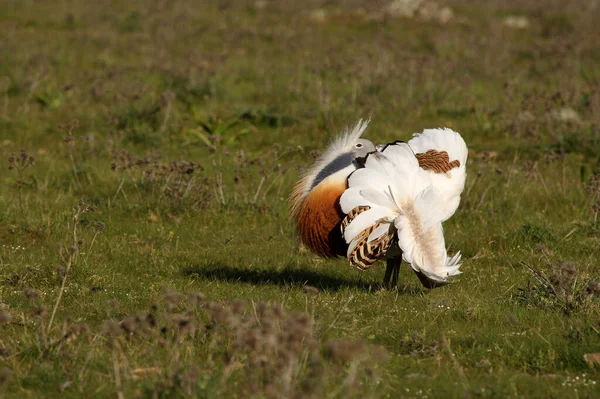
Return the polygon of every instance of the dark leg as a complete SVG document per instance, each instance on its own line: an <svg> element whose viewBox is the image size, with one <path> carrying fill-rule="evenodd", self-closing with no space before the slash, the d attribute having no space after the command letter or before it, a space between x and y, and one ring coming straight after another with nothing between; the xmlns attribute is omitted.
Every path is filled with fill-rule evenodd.
<svg viewBox="0 0 600 399"><path fill-rule="evenodd" d="M382 288L389 289L389 284L393 269L393 259L386 259L386 269L384 279L382 284Z"/></svg>
<svg viewBox="0 0 600 399"><path fill-rule="evenodd" d="M386 289L392 289L397 288L400 266L403 258L399 257L390 258L386 259L386 270L383 282L383 287ZM389 283L391 278L391 284Z"/></svg>
<svg viewBox="0 0 600 399"><path fill-rule="evenodd" d="M394 259L395 261L394 267L392 275L392 280L391 285L393 289L397 288L398 284L400 267L402 262L402 257L398 257Z"/></svg>

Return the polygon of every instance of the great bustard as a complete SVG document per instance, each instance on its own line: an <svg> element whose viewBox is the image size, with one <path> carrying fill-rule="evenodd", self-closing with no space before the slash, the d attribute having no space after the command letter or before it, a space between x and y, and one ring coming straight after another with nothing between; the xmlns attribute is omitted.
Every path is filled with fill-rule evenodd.
<svg viewBox="0 0 600 399"><path fill-rule="evenodd" d="M460 251L452 257L447 256L442 225L457 209L464 186L466 174L467 147L460 134L450 129L427 129L407 142L398 141L376 147L371 141L361 138L369 122L360 121L357 125L334 140L297 183L290 198L292 214L302 241L311 251L322 257L346 256L351 263L364 270L370 268L378 259L385 259L387 264L383 285L387 288L397 287L399 269L402 259L409 263L425 287L432 288L447 284L448 277L460 274Z"/></svg>

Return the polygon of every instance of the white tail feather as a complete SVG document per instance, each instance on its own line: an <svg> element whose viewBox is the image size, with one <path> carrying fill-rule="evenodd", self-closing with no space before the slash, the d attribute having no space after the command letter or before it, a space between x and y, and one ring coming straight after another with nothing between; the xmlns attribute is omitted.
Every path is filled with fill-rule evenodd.
<svg viewBox="0 0 600 399"><path fill-rule="evenodd" d="M385 234L389 232L390 224L391 223L384 223L382 224L372 231L367 240L367 242L370 242L374 240L379 238Z"/></svg>
<svg viewBox="0 0 600 399"><path fill-rule="evenodd" d="M441 129L426 129L421 133L417 133L413 134L413 138L407 143L415 153L423 153L429 150L434 149L438 151L446 151L449 155L450 161L456 160L460 161L461 165L465 165L467 160L468 152L466 144L460 134L448 128Z"/></svg>
<svg viewBox="0 0 600 399"><path fill-rule="evenodd" d="M344 230L344 238L350 245L349 254L356 245L358 236L365 229L382 220L392 222L397 232L398 244L403 253L403 257L415 270L424 273L429 279L439 282L445 282L448 277L459 274L460 254L448 259L441 223L446 214L444 206L447 197L432 183L431 174L420 168L412 149L405 142L388 146L383 152L371 154L366 160L365 167L354 172L348 179L349 187L341 197L340 202L343 212L348 213L357 206L370 206L371 209L360 214ZM376 239L386 232L390 225L385 225L374 230L369 236L369 240Z"/></svg>

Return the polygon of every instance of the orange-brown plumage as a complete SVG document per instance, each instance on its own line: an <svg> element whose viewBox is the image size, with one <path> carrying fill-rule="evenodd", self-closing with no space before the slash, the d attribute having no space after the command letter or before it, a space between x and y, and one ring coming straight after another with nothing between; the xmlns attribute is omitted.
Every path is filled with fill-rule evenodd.
<svg viewBox="0 0 600 399"><path fill-rule="evenodd" d="M370 141L359 138L367 127L368 122L359 121L354 128L348 130L331 142L325 150L305 172L295 186L290 196L291 215L295 222L299 236L305 246L314 253L322 257L327 258L338 256L345 256L348 248L340 229L341 224L346 215L342 212L340 204L340 197L347 188L347 180L349 175L359 167L359 158L364 160L368 153L377 150Z"/></svg>
<svg viewBox="0 0 600 399"><path fill-rule="evenodd" d="M314 188L302 202L299 207L296 217L297 228L303 243L313 252L322 257L327 258L346 255L347 245L340 233L340 225L345 215L342 211L339 202L340 197L347 187L346 182L335 179L326 179Z"/></svg>

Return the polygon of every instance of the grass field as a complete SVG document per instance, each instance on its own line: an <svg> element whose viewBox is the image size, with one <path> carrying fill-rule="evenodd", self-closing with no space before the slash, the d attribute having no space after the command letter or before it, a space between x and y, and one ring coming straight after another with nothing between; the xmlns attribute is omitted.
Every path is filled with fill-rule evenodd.
<svg viewBox="0 0 600 399"><path fill-rule="evenodd" d="M344 397L435 398L516 397L593 398L600 393L600 69L600 6L593 1L444 1L447 11L426 2L413 17L398 16L390 1L337 0L333 1L22 1L0 0L0 283L0 397L200 397L329 398ZM427 291L404 265L398 291L379 290L384 264L362 273L344 260L319 260L299 247L286 200L299 173L335 135L361 118L371 117L366 137L379 143L408 138L424 128L446 126L461 132L470 149L467 183L458 212L444 226L449 252L463 251L463 274L447 287Z"/></svg>

